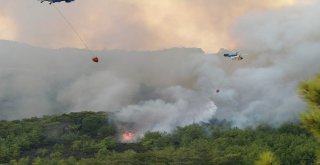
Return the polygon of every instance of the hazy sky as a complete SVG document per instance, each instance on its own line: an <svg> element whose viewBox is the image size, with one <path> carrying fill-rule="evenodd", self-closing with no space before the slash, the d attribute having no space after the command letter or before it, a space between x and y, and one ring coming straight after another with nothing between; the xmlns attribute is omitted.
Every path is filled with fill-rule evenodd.
<svg viewBox="0 0 320 165"><path fill-rule="evenodd" d="M263 10L272 10L278 8L285 8L306 3L312 3L312 0L230 0L223 1L221 0L96 0L92 1L86 0L77 0L72 3L60 3L55 5L60 8L91 48L96 49L104 49L153 50L174 47L198 47L203 49L208 52L216 52L220 47L232 48L236 47L234 40L230 35L235 23L239 17L246 14ZM83 47L80 41L66 24L55 9L47 3L41 3L36 0L2 0L0 8L0 39L13 40L23 42L34 45L53 48L62 47Z"/></svg>
<svg viewBox="0 0 320 165"><path fill-rule="evenodd" d="M88 110L113 112L120 124L139 133L151 130L167 131L176 127L198 122L206 122L212 117L231 120L237 126L251 126L261 122L265 122L277 125L285 121L296 119L300 112L306 109L304 104L297 94L297 85L302 81L313 77L320 69L320 22L318 18L320 14L320 3L312 0L227 0L133 0L77 0L71 4L61 3L57 4L92 48L100 49L104 48L115 49L140 50L161 49L157 51L138 51L111 50L95 51L99 56L101 62L97 65L91 62L87 51L76 49L43 49L13 42L0 41L0 119L13 119L55 113ZM46 3L42 4L35 0L11 0L0 3L0 38L17 41L44 47L84 47L79 40L65 23L54 8ZM205 53L214 52L221 48L240 48L245 50L245 60L239 61L228 60L219 53ZM171 47L198 47L203 49L172 49L162 50ZM218 88L221 92L215 93Z"/></svg>

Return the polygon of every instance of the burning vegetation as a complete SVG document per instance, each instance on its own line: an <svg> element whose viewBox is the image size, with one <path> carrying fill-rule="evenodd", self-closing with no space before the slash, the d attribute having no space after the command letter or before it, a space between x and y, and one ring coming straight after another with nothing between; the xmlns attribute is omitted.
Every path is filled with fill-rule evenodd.
<svg viewBox="0 0 320 165"><path fill-rule="evenodd" d="M130 143L130 142L134 142L135 138L135 134L132 132L124 132L121 136L121 142Z"/></svg>

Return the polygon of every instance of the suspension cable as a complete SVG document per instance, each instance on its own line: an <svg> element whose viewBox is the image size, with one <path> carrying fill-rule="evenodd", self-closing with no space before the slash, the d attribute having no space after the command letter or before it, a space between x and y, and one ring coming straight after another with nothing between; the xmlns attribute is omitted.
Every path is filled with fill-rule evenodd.
<svg viewBox="0 0 320 165"><path fill-rule="evenodd" d="M88 45L85 41L77 31L76 29L72 24L63 13L56 5L52 4L56 10L61 16L70 28L76 35L88 51L92 51L91 50Z"/></svg>

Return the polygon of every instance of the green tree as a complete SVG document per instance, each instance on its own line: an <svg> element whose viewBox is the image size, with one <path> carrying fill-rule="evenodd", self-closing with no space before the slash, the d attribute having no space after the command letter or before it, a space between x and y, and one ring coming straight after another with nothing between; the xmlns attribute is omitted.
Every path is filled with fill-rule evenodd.
<svg viewBox="0 0 320 165"><path fill-rule="evenodd" d="M100 149L104 148L111 149L115 147L116 143L116 141L114 137L108 136L110 137L107 137L101 140L97 145L98 148Z"/></svg>
<svg viewBox="0 0 320 165"><path fill-rule="evenodd" d="M38 158L33 159L32 165L40 165L45 164L41 158L40 157L36 157Z"/></svg>
<svg viewBox="0 0 320 165"><path fill-rule="evenodd" d="M162 149L169 146L170 146L172 142L171 143L170 135L166 134L168 133L152 132L149 132L145 133L144 137L141 141L142 144L146 149L151 150L149 149L156 150Z"/></svg>
<svg viewBox="0 0 320 165"><path fill-rule="evenodd" d="M87 135L96 136L98 134L98 130L104 125L107 124L107 119L103 116L97 114L93 114L93 115L88 116L83 119L82 122L82 133L89 134ZM111 129L110 132L112 132ZM108 134L108 131L107 132Z"/></svg>
<svg viewBox="0 0 320 165"><path fill-rule="evenodd" d="M27 165L31 162L30 161L29 157L24 157L26 158L20 158L17 162L16 160L10 161L10 164L15 165Z"/></svg>
<svg viewBox="0 0 320 165"><path fill-rule="evenodd" d="M273 153L269 151L264 151L266 152L261 153L258 160L255 163L255 165L280 165L280 161L275 157Z"/></svg>
<svg viewBox="0 0 320 165"><path fill-rule="evenodd" d="M99 147L95 141L95 140L90 137L86 136L84 136L81 140L77 140L73 142L71 147L73 151L79 152L86 155L92 155L98 151L98 147Z"/></svg>
<svg viewBox="0 0 320 165"><path fill-rule="evenodd" d="M183 127L178 127L176 131L174 132L173 136L176 142L175 143L182 146L186 146L190 145L193 140L198 139L204 138L208 137L206 136L207 134L205 130L201 125L197 124L192 124L194 125L191 125Z"/></svg>
<svg viewBox="0 0 320 165"><path fill-rule="evenodd" d="M309 111L306 112L301 115L301 119L304 127L311 131L311 132L316 138L319 143L320 141L320 74L318 75L317 75L315 79L300 84L299 91L300 94L308 104ZM320 164L320 148L318 148L317 157L318 161L316 162Z"/></svg>

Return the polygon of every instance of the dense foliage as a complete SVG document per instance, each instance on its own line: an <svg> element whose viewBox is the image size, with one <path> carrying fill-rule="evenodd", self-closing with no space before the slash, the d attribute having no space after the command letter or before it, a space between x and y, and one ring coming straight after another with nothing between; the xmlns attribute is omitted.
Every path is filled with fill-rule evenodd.
<svg viewBox="0 0 320 165"><path fill-rule="evenodd" d="M250 128L245 129L231 128L227 122L213 120L210 124L204 124L200 125L196 124L183 127L178 127L173 133L147 132L144 137L136 143L121 143L117 140L119 136L117 131L110 121L107 113L101 112L98 113L90 112L64 114L59 116L46 116L42 118L35 118L12 121L0 121L0 163L20 164L51 165L60 164L65 165L80 164L78 165L103 164L215 164L222 165L235 164L240 165L280 163L285 165L304 164L314 164L316 157L316 151L317 143L310 133L298 124L290 123L284 124L277 129L267 125L261 125L254 129Z"/></svg>
<svg viewBox="0 0 320 165"><path fill-rule="evenodd" d="M320 141L320 75L317 75L315 79L305 82L300 85L299 91L302 97L304 98L308 105L308 111L304 113L301 117L303 124L304 127L311 131L316 138L319 143ZM318 148L317 155L317 164L320 164L320 148Z"/></svg>
<svg viewBox="0 0 320 165"><path fill-rule="evenodd" d="M301 116L302 124L296 123L286 123L277 128L262 124L254 128L239 129L233 128L225 121L212 120L209 124L196 124L177 128L172 133L154 132L148 132L135 143L123 143L119 142L120 133L112 123L107 113L103 112L84 112L74 113L11 121L0 121L0 164L14 164L25 165L29 164L40 165L70 165L77 164L81 165L118 164L196 164L203 165L207 164L226 165L249 165L253 164L260 165L280 165L317 164L320 157L320 75L313 80L301 84L298 90L308 105L308 110Z"/></svg>

